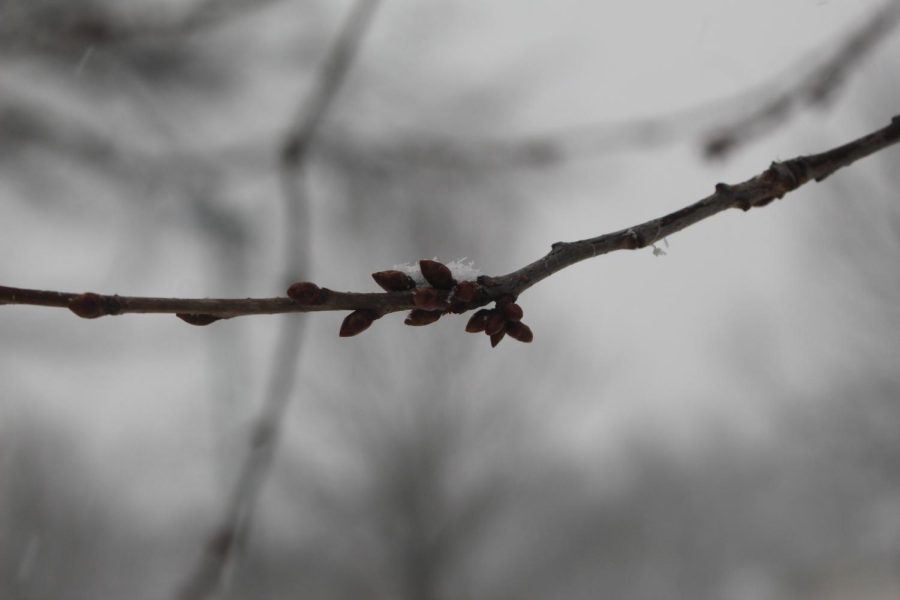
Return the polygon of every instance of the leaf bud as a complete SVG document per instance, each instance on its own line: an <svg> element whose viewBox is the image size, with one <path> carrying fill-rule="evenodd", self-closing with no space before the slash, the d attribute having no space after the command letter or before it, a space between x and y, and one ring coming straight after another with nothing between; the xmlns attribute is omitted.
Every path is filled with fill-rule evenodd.
<svg viewBox="0 0 900 600"><path fill-rule="evenodd" d="M353 312L346 316L342 323L339 334L340 337L349 337L354 336L364 331L372 324L376 317L374 313L369 310L361 309Z"/></svg>
<svg viewBox="0 0 900 600"><path fill-rule="evenodd" d="M388 270L372 273L372 277L381 288L389 292L410 290L416 287L415 282L407 273L395 270Z"/></svg>
<svg viewBox="0 0 900 600"><path fill-rule="evenodd" d="M500 342L506 335L505 331L502 330L490 336L490 341L492 348L497 346Z"/></svg>
<svg viewBox="0 0 900 600"><path fill-rule="evenodd" d="M295 282L287 289L287 295L296 302L306 305L318 305L323 303L328 299L329 292L326 288L322 288L311 282Z"/></svg>
<svg viewBox="0 0 900 600"><path fill-rule="evenodd" d="M480 309L474 313L467 323L465 330L470 333L477 333L485 330L486 322L492 311L488 309Z"/></svg>
<svg viewBox="0 0 900 600"><path fill-rule="evenodd" d="M437 261L427 259L423 259L418 262L423 276L429 284L431 284L434 288L448 290L453 287L456 283L449 268L445 265Z"/></svg>
<svg viewBox="0 0 900 600"><path fill-rule="evenodd" d="M221 317L209 314L195 313L176 313L176 316L187 323L197 326L205 326L223 318Z"/></svg>
<svg viewBox="0 0 900 600"><path fill-rule="evenodd" d="M469 303L475 300L479 294L479 287L475 282L469 281L464 281L457 284L452 293L452 299L457 302L465 303Z"/></svg>
<svg viewBox="0 0 900 600"><path fill-rule="evenodd" d="M96 293L88 292L80 294L69 299L68 304L68 308L79 317L91 319L110 314L117 314L119 306L111 297L104 297Z"/></svg>
<svg viewBox="0 0 900 600"><path fill-rule="evenodd" d="M492 336L499 332L503 331L505 320L504 316L498 310L491 310L485 322L485 328L484 330L486 334Z"/></svg>
<svg viewBox="0 0 900 600"><path fill-rule="evenodd" d="M523 316L523 311L520 305L514 302L509 302L501 305L500 309L504 316L509 321L520 321Z"/></svg>
<svg viewBox="0 0 900 600"><path fill-rule="evenodd" d="M420 309L413 309L408 315L403 323L410 326L423 326L433 323L439 319L442 313L437 311L431 311Z"/></svg>
<svg viewBox="0 0 900 600"><path fill-rule="evenodd" d="M529 327L520 321L507 321L504 328L506 333L511 337L521 342L528 343L533 342L533 332Z"/></svg>

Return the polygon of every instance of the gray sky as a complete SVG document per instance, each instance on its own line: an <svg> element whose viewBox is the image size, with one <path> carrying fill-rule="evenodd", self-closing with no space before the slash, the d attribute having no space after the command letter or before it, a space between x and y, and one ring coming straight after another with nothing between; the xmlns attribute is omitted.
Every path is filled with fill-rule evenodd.
<svg viewBox="0 0 900 600"><path fill-rule="evenodd" d="M877 183L897 153L893 149L758 211L723 213L673 236L659 258L649 250L616 253L568 268L527 292L520 300L536 338L530 346L508 340L492 351L483 337L463 334L464 316L414 331L393 314L356 339L337 339L340 314L307 314L306 349L286 448L345 475L357 467L332 420L335 403L358 404L357 390L437 404L461 396L483 408L520 396L522 416L554 453L600 464L612 478L632 436L645 436L688 456L706 451L723 434L761 446L779 433L782 401L816 402L832 383L863 368L887 374L896 366L898 320L885 297L847 290L856 257L842 260L842 206L871 201L855 182L869 178L875 208L888 185ZM29 147L0 165L0 248L5 256L0 282L16 286L138 295L263 296L281 294L278 181L270 174L226 176L217 188L195 164L181 173L177 153L250 141L264 158L311 84L311 73L347 7L343 2L301 10L281 3L252 17L251 26L235 24L190 40L200 48L198 72L228 73L229 85L197 85L192 96L176 83L142 82L110 57L71 49L69 80L36 70L27 60L3 59L0 89L110 133L113 140L161 159L161 171L145 181L140 202L121 201L136 188L101 179L60 156ZM520 2L386 3L367 38L331 122L367 141L384 142L406 134L441 134L462 142L503 139L672 113L793 80L881 2L697 0L674 3ZM546 253L551 242L594 236L659 216L707 196L718 181L735 183L761 172L771 161L825 150L882 126L891 119L900 38L895 34L866 59L825 110L808 110L722 161L702 160L698 134L659 146L602 153L550 168L482 173L439 194L440 177L403 172L345 183L330 168L312 169L313 280L335 289L374 290L369 273L423 257L470 258L486 273L504 274ZM88 473L112 488L123 516L140 509L147 530L183 519L191 510L215 504L244 443L240 437L260 400L280 319L255 317L193 329L170 317L134 316L82 321L61 310L4 306L0 312L0 416L18 445L26 442L16 423L51 422L76 446ZM197 197L225 209L249 238L222 245L196 225L209 217L167 186L174 172L189 179ZM433 199L444 213L422 212L421 220L444 218L443 232L395 222L393 210L407 217ZM854 211L859 227L879 227L877 208ZM753 107L753 96L725 105L734 114ZM109 94L78 84L91 76L105 81ZM890 231L884 231L880 249L897 247ZM439 391L428 387L429 373L447 382Z"/></svg>

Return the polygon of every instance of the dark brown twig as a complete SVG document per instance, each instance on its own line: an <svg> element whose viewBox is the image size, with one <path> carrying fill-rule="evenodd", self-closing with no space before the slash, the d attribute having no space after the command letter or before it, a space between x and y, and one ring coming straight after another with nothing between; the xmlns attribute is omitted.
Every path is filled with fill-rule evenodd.
<svg viewBox="0 0 900 600"><path fill-rule="evenodd" d="M763 206L813 180L820 181L861 159L900 142L900 116L895 116L889 125L848 143L825 152L774 163L760 174L736 185L717 184L714 193L692 204L667 215L621 230L592 238L570 242L556 242L548 254L530 264L503 276L478 278L485 292L470 309L508 296L515 297L545 278L575 263L613 251L646 247L715 214L730 208L748 209ZM227 318L246 315L325 311L369 310L379 316L416 307L412 292L361 293L328 291L320 303L299 303L288 298L242 299L188 299L111 296L43 291L0 286L0 304L22 304L70 308L84 300L97 310L89 317L124 313L176 313Z"/></svg>

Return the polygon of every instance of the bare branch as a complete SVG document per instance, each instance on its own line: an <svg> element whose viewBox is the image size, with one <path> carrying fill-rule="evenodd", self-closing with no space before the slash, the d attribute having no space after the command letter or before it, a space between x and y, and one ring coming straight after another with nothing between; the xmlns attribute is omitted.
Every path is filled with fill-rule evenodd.
<svg viewBox="0 0 900 600"><path fill-rule="evenodd" d="M261 10L281 0L201 0L177 18L165 10L139 11L114 10L102 3L89 2L73 7L64 3L32 3L30 7L17 10L7 9L0 25L0 47L7 53L16 53L22 49L59 52L83 49L87 45L108 46L161 38L175 38L214 27L242 17L251 12Z"/></svg>
<svg viewBox="0 0 900 600"><path fill-rule="evenodd" d="M465 305L465 310L469 310L506 297L515 297L545 278L580 261L618 250L643 248L726 209L762 207L813 180L819 181L863 158L900 142L900 116L895 116L889 125L848 143L824 152L772 163L770 167L758 175L736 185L716 184L714 193L692 204L667 215L621 230L592 238L570 242L556 242L548 254L526 266L503 276L478 278L479 294ZM134 297L88 293L82 294L35 290L0 286L0 304L20 304L68 308L87 318L130 313L163 313L184 315L207 315L218 319L260 314L360 310L371 311L377 316L421 307L416 301L416 290L369 293L339 292L321 288L325 293L314 301L299 302L290 298L194 299ZM438 301L447 305L453 290L438 290Z"/></svg>
<svg viewBox="0 0 900 600"><path fill-rule="evenodd" d="M658 145L703 133L702 147L705 156L721 158L741 145L768 132L791 117L797 108L825 104L844 85L854 69L891 33L900 18L900 0L889 0L887 4L873 14L857 29L852 31L833 49L822 49L823 60L812 60L813 67L792 68L759 87L664 114L619 121L587 123L531 134L515 139L465 139L425 134L412 134L387 142L368 142L349 132L331 131L322 150L336 156L369 162L381 161L394 165L436 167L461 167L485 170L504 168L544 168L570 161L633 148ZM735 108L746 105L755 106L748 114L739 113ZM786 90L782 81L794 81Z"/></svg>
<svg viewBox="0 0 900 600"><path fill-rule="evenodd" d="M794 110L803 105L813 106L825 104L844 83L854 67L892 31L900 17L900 0L890 0L886 5L876 12L857 30L851 33L830 57L786 90L769 98L765 103L730 125L720 126L708 138L704 144L704 153L710 157L722 157L740 145L772 129L789 118Z"/></svg>

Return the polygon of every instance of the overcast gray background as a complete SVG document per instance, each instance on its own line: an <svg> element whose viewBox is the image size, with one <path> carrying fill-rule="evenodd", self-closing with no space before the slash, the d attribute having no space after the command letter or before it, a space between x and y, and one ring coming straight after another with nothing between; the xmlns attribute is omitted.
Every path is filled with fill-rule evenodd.
<svg viewBox="0 0 900 600"><path fill-rule="evenodd" d="M241 318L196 329L170 316L126 316L86 321L60 309L0 306L0 596L12 598L171 598L191 571L229 495L266 387L277 333L289 318L308 322L284 434L257 508L250 543L229 578L222 597L300 598L895 598L900 592L900 301L896 150L892 148L759 210L722 213L670 238L666 256L622 251L571 267L530 290L519 299L536 339L530 346L506 340L492 351L485 336L464 334L465 317L448 317L427 328L406 328L400 315L387 316L357 338L338 339L341 313ZM424 257L469 258L486 274L504 274L540 256L556 241L593 236L660 216L761 171L770 161L825 150L885 125L898 110L898 33L873 50L826 107L799 109L795 117L720 161L702 159L703 133L754 108L767 93L791 84L882 2L696 0L683 2L386 2L377 12L310 162L310 272L296 276L339 290L375 291L369 273ZM84 41L65 27L91 6L122 23L177 23L193 3L1 0L0 22L0 285L166 297L270 296L283 294L283 204L276 171L280 139L314 85L314 74L351 4L276 0L186 32L149 33L109 44ZM569 131L587 132L597 145L539 164L492 164L491 142ZM614 137L615 125L668 114L672 136L645 145Z"/></svg>

